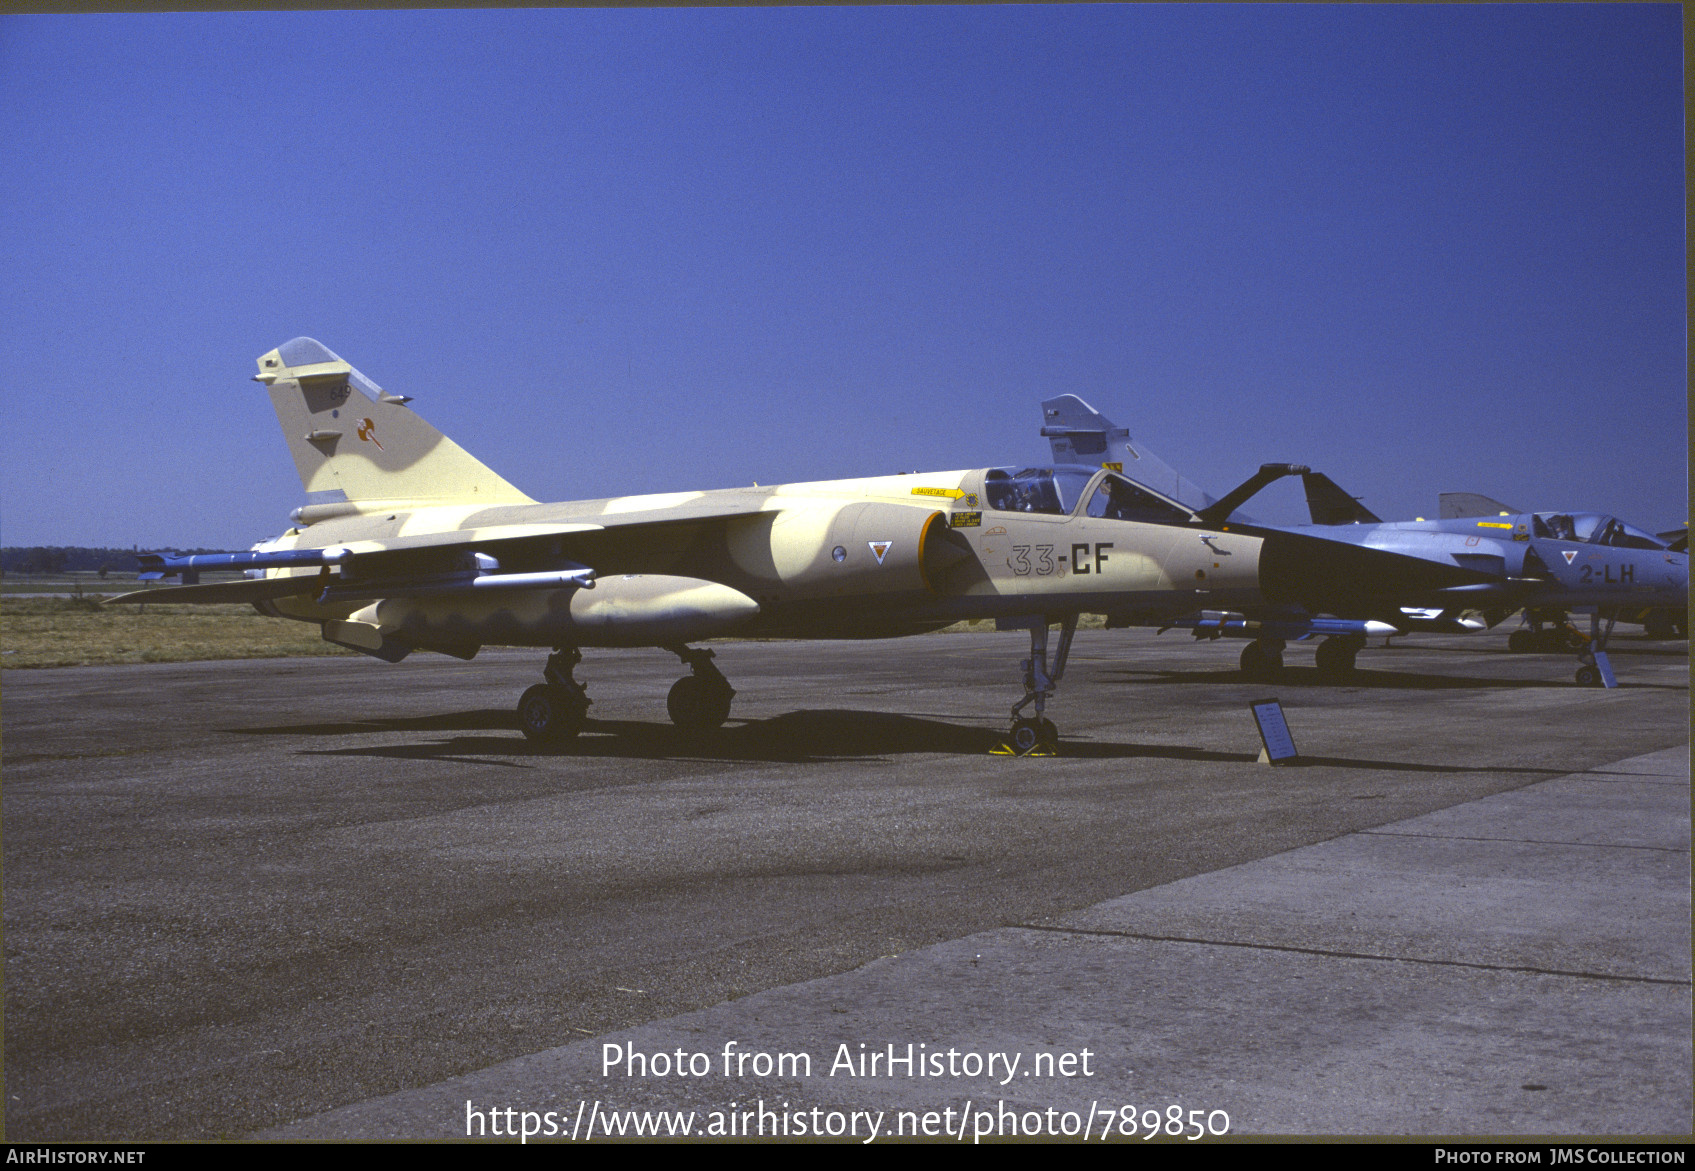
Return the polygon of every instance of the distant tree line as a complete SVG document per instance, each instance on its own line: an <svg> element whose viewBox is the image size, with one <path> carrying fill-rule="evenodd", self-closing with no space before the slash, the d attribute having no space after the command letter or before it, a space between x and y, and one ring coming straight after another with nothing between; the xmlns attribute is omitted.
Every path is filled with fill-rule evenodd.
<svg viewBox="0 0 1695 1171"><path fill-rule="evenodd" d="M140 569L135 549L84 547L0 547L0 572L7 574L57 574L72 572L133 573ZM217 550L195 549L178 551L191 553L212 552Z"/></svg>

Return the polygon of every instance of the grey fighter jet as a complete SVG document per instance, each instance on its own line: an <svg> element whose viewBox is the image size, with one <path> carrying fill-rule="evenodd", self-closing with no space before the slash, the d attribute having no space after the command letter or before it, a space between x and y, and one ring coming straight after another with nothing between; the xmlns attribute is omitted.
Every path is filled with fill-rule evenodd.
<svg viewBox="0 0 1695 1171"><path fill-rule="evenodd" d="M299 337L260 357L257 380L266 386L306 493L288 531L243 553L145 557L146 577L181 577L183 585L131 594L114 601L249 601L270 615L318 624L325 639L392 663L417 650L470 658L486 645L551 647L542 681L522 694L516 713L525 736L548 745L570 740L583 727L590 700L574 673L583 647L659 647L674 653L690 669L667 697L673 722L700 734L725 722L735 692L698 641L728 635L806 639L889 637L934 630L963 619L995 619L1002 628L1029 629L1032 642L1005 752L1052 753L1058 734L1046 715L1081 613L1125 611L1172 618L1194 611L1272 607L1311 613L1375 611L1390 599L1436 605L1452 591L1488 585L1494 573L1296 533L1220 525L1184 501L1184 484L1150 490L1101 465L981 469L546 504L534 501L424 422L401 396L383 390L317 341ZM199 583L201 571L246 570L246 580ZM1051 658L1047 640L1053 623L1061 633Z"/></svg>
<svg viewBox="0 0 1695 1171"><path fill-rule="evenodd" d="M1200 637L1234 636L1253 639L1242 653L1243 672L1259 678L1277 672L1286 639L1326 635L1316 657L1321 673L1346 675L1367 635L1482 628L1520 609L1533 616L1554 615L1580 660L1576 680L1583 685L1614 685L1604 647L1617 620L1652 609L1686 611L1688 599L1688 558L1662 538L1599 513L1519 512L1486 497L1456 493L1444 498L1443 517L1435 521L1383 522L1322 474L1298 465L1270 465L1222 500L1213 501L1184 480L1184 491L1195 505L1197 521L1231 533L1260 535L1281 532L1358 549L1399 554L1404 561L1471 571L1480 579L1433 592L1423 574L1409 574L1399 594L1393 583L1381 582L1369 601L1353 598L1342 607L1260 607L1233 613L1193 612L1162 624L1189 627ZM1068 395L1043 402L1045 434L1055 450L1101 452L1108 467L1119 465L1121 453L1137 452L1166 481L1177 475L1080 398ZM1236 510L1259 489L1284 475L1301 475L1313 524L1301 526L1267 526L1236 519ZM1566 612L1592 608L1591 632L1587 637L1564 624ZM1314 553L1313 565L1341 565ZM1464 617L1465 612L1482 612L1484 623ZM1434 594L1442 595L1439 608L1428 604Z"/></svg>
<svg viewBox="0 0 1695 1171"><path fill-rule="evenodd" d="M1524 625L1508 637L1508 649L1518 652L1581 650L1588 639L1571 624L1566 599L1556 593L1523 611ZM1603 543L1617 544L1627 541L1639 548L1656 547L1687 555L1687 528L1653 535L1620 522L1593 514L1541 513L1541 523L1549 532L1586 532ZM1672 602L1676 605L1651 604L1641 599L1615 607L1617 620L1642 625L1649 639L1687 638L1687 599L1669 595L1658 598L1659 603ZM1444 521L1478 517L1490 520L1525 516L1524 511L1493 499L1473 493L1442 493L1439 497L1439 515Z"/></svg>

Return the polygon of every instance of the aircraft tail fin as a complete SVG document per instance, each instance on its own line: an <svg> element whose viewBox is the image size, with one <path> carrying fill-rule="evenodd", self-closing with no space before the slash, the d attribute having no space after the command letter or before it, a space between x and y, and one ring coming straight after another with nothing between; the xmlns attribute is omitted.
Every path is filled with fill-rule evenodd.
<svg viewBox="0 0 1695 1171"><path fill-rule="evenodd" d="M1485 496L1472 493L1455 492L1439 494L1439 518L1444 519L1464 518L1481 516L1518 515L1522 511L1511 506Z"/></svg>
<svg viewBox="0 0 1695 1171"><path fill-rule="evenodd" d="M1132 440L1127 429L1118 427L1078 396L1067 394L1043 401L1043 436L1050 440L1054 462L1110 467L1136 482L1197 511L1214 503L1214 498L1171 468L1142 444Z"/></svg>
<svg viewBox="0 0 1695 1171"><path fill-rule="evenodd" d="M292 339L258 359L257 381L265 384L306 493L306 506L296 514L305 523L331 516L405 506L525 504L533 501L408 409L409 397L387 393L314 338Z"/></svg>
<svg viewBox="0 0 1695 1171"><path fill-rule="evenodd" d="M1348 494L1324 473L1306 472L1302 478L1312 523L1319 525L1341 525L1359 523L1381 523L1381 519L1363 506L1358 499Z"/></svg>

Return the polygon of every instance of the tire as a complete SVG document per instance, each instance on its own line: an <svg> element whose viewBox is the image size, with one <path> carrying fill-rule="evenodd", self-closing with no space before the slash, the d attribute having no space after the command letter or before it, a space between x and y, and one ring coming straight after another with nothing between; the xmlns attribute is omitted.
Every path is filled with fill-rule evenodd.
<svg viewBox="0 0 1695 1171"><path fill-rule="evenodd" d="M1247 643L1241 654L1240 667L1243 675L1247 680L1257 682L1273 682L1280 677L1283 665L1281 654L1271 654L1258 641Z"/></svg>
<svg viewBox="0 0 1695 1171"><path fill-rule="evenodd" d="M1042 743L1043 737L1042 725L1046 723L1049 728L1053 727L1050 722L1024 718L1015 721L1009 736L1009 743L1018 755L1026 755Z"/></svg>
<svg viewBox="0 0 1695 1171"><path fill-rule="evenodd" d="M1601 672L1595 666L1585 665L1578 669L1575 678L1578 685L1587 687L1602 686Z"/></svg>
<svg viewBox="0 0 1695 1171"><path fill-rule="evenodd" d="M1322 677L1332 680L1345 680L1352 676L1355 666L1356 648L1343 641L1336 639L1327 639L1317 647L1315 654L1315 666Z"/></svg>
<svg viewBox="0 0 1695 1171"><path fill-rule="evenodd" d="M1509 636L1507 642L1507 647L1510 652L1519 653L1527 653L1534 652L1537 648L1537 638L1535 633L1527 629L1520 629L1512 632Z"/></svg>
<svg viewBox="0 0 1695 1171"><path fill-rule="evenodd" d="M679 679L667 696L667 710L674 724L685 733L693 735L708 733L722 726L728 717L734 692L727 684L716 684L711 680L692 674Z"/></svg>
<svg viewBox="0 0 1695 1171"><path fill-rule="evenodd" d="M518 724L525 737L532 742L549 746L558 746L575 738L581 730L586 718L586 707L569 689L553 684L536 684L524 692L517 706Z"/></svg>

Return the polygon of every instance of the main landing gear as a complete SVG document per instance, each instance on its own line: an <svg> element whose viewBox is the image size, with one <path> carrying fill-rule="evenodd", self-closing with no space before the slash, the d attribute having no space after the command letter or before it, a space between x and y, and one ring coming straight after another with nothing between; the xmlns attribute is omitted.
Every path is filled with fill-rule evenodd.
<svg viewBox="0 0 1695 1171"><path fill-rule="evenodd" d="M548 658L544 673L545 683L533 686L525 691L517 706L519 725L527 740L549 746L560 745L576 737L586 720L587 710L591 702L586 695L586 687L573 677L574 668L581 660L580 651L572 646L558 649Z"/></svg>
<svg viewBox="0 0 1695 1171"><path fill-rule="evenodd" d="M1333 681L1345 681L1354 674L1356 657L1359 650L1364 648L1367 638L1363 635L1340 635L1328 637L1315 649L1315 665L1321 677Z"/></svg>
<svg viewBox="0 0 1695 1171"><path fill-rule="evenodd" d="M1251 641L1245 645L1240 657L1240 668L1245 679L1255 682L1273 682L1280 678L1284 667L1283 654L1286 644L1284 639L1268 638Z"/></svg>
<svg viewBox="0 0 1695 1171"><path fill-rule="evenodd" d="M1315 650L1315 664L1318 674L1327 681L1337 682L1345 681L1353 675L1357 653L1367 644L1364 635L1333 635L1325 638ZM1261 638L1248 643L1241 652L1240 666L1243 677L1248 681L1266 683L1277 682L1282 676L1284 667L1283 654L1286 647L1285 639Z"/></svg>
<svg viewBox="0 0 1695 1171"><path fill-rule="evenodd" d="M992 754L1016 756L1052 756L1058 753L1058 734L1056 726L1044 716L1046 702L1052 696L1063 673L1078 620L1075 614L1062 619L1059 642L1050 670L1048 656L1048 626L1045 617L1028 620L1031 639L1031 657L1021 662L1024 678L1025 696L1011 709L1012 723L1007 739L991 750ZM1020 716L1023 709L1034 704L1034 716Z"/></svg>
<svg viewBox="0 0 1695 1171"><path fill-rule="evenodd" d="M727 719L735 692L725 677L713 664L714 652L709 649L691 650L685 646L678 645L665 648L678 656L691 670L691 674L680 679L671 689L667 698L667 710L674 724L687 735L700 735L719 728Z"/></svg>
<svg viewBox="0 0 1695 1171"><path fill-rule="evenodd" d="M581 661L580 649L561 646L548 658L544 673L545 682L526 689L516 708L519 725L527 740L555 748L575 738L584 727L590 702L585 685L574 678L574 669ZM727 719L735 692L721 672L713 665L714 651L677 644L664 648L677 655L692 672L672 686L667 698L667 709L674 724L686 735L700 736L720 727Z"/></svg>

